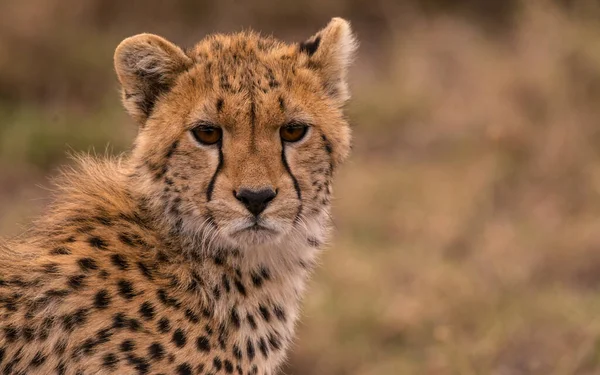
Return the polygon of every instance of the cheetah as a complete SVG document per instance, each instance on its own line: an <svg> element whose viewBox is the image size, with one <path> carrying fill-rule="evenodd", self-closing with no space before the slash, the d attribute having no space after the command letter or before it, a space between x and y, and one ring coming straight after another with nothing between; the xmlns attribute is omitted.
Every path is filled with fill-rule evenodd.
<svg viewBox="0 0 600 375"><path fill-rule="evenodd" d="M347 72L357 45L348 21L335 17L327 26L302 43L289 44L249 31L225 35L213 33L186 51L157 35L141 34L123 40L115 51L114 60L124 106L139 128L132 150L118 157L82 156L56 180L56 195L44 214L22 236L0 243L0 374L46 374L69 375L100 374L202 374L275 375L292 341L306 282L329 235L332 175L350 152L351 132L343 110L348 97Z"/></svg>

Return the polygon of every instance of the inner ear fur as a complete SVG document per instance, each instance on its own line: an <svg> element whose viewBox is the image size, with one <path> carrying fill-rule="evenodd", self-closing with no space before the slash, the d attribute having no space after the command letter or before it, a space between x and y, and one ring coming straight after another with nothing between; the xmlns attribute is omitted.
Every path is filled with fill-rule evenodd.
<svg viewBox="0 0 600 375"><path fill-rule="evenodd" d="M181 48L161 37L151 34L141 34L122 40L115 52L114 59L115 69L122 88L122 100L126 109L141 126L151 114L157 100L162 94L170 89L178 75L187 69L192 64L192 60L187 56Z"/></svg>
<svg viewBox="0 0 600 375"><path fill-rule="evenodd" d="M358 45L356 39L353 34L349 22L341 18L333 18L327 26L307 40L299 44L298 49L300 54L306 57L306 65L317 72L323 81L325 90L330 97L342 105L350 98L347 80L347 75L348 69L354 58L354 55Z"/></svg>

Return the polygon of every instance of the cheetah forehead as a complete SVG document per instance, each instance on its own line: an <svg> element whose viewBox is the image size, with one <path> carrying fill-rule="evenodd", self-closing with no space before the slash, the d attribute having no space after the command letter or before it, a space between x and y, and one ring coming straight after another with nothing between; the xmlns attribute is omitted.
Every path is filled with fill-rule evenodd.
<svg viewBox="0 0 600 375"><path fill-rule="evenodd" d="M290 77L296 77L301 75L312 76L311 90L320 92L322 98L328 99L331 106L341 108L349 96L347 81L347 73L348 67L353 58L357 44L347 21L335 17L325 28L303 42L288 44L277 40L270 36L263 36L251 31L229 34L216 34L208 36L192 48L185 50L158 36L150 34L141 34L125 39L117 48L115 55L115 69L122 87L122 97L126 108L135 120L143 126L152 115L158 101L178 83L182 73L189 72L200 65L204 66L200 77L193 77L197 80L215 88L214 82L219 80L220 88L231 91L233 84L226 81L233 78L238 79L238 93L243 82L252 82L256 87L256 76L262 76L270 89L283 84L291 85ZM282 73L282 67L285 71L285 82L276 80L277 72ZM303 74L310 70L311 74Z"/></svg>

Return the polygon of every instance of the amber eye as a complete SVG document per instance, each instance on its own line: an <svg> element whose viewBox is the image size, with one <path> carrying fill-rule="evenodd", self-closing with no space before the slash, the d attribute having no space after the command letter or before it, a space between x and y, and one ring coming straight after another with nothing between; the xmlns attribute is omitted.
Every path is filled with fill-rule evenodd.
<svg viewBox="0 0 600 375"><path fill-rule="evenodd" d="M207 145L211 145L216 143L220 141L222 137L222 129L214 126L199 126L191 130L192 134L197 141L202 144Z"/></svg>
<svg viewBox="0 0 600 375"><path fill-rule="evenodd" d="M297 142L301 140L305 135L307 133L308 127L307 125L298 123L289 124L284 126L280 128L280 133L281 139L287 142Z"/></svg>

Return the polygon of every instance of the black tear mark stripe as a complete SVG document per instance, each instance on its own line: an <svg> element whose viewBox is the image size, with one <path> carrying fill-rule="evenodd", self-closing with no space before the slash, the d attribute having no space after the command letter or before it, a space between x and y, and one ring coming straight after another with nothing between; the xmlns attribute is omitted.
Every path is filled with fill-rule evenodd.
<svg viewBox="0 0 600 375"><path fill-rule="evenodd" d="M299 218L303 208L302 203L302 195L300 187L297 179L292 172L287 160L285 152L285 146L286 145L282 144L282 152L281 156L282 158L282 162L286 171L289 175L292 180L296 194L300 204L298 211L294 220L295 224Z"/></svg>
<svg viewBox="0 0 600 375"><path fill-rule="evenodd" d="M219 158L217 167L211 179L207 188L207 202L211 202L213 193L216 180L216 179L221 170L223 166L223 160L222 141L219 141L217 144L219 155L218 153L218 158Z"/></svg>

